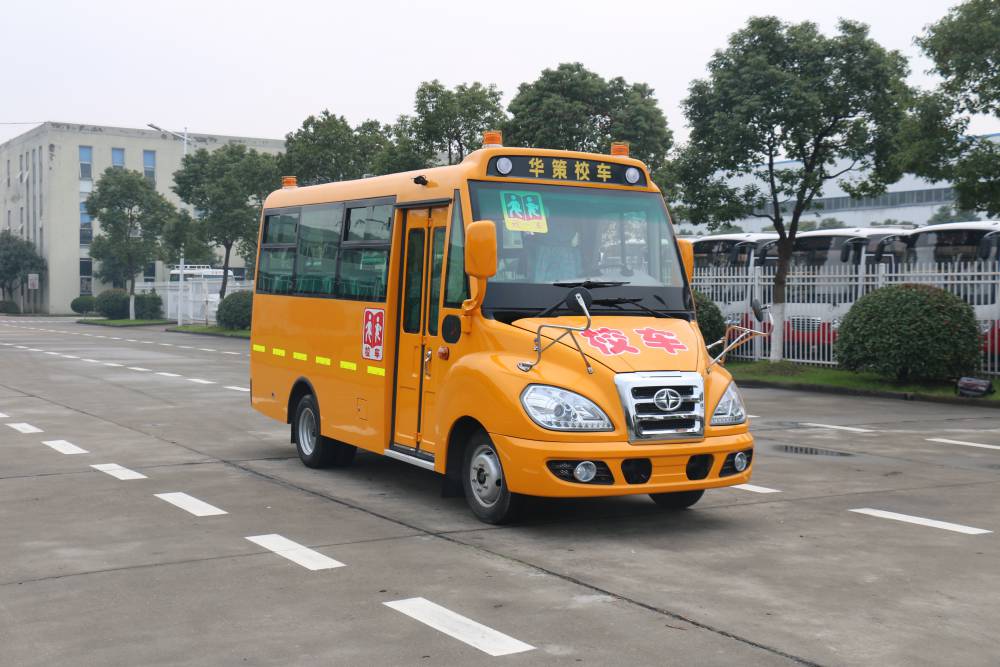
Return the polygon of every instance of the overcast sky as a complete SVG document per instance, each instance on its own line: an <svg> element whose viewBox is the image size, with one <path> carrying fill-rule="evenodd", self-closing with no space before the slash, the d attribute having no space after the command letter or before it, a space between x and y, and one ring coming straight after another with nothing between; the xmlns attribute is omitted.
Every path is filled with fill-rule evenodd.
<svg viewBox="0 0 1000 667"><path fill-rule="evenodd" d="M955 0L917 0L886 2L875 0L700 0L693 2L622 0L564 2L560 0L451 1L327 0L296 2L275 0L127 1L25 0L5 3L3 45L7 58L0 115L0 142L31 128L6 122L47 120L138 127L150 122L175 130L277 138L298 127L306 116L327 109L357 123L369 117L386 122L411 111L415 88L422 81L437 78L449 85L474 81L498 84L507 103L521 82L534 80L544 68L574 60L608 78L618 76L651 84L678 140L687 135L679 105L691 80L704 75L706 61L750 15L774 14L787 21L813 20L829 33L840 16L869 23L875 40L910 57L912 83L929 87L934 82L911 38L943 15ZM1000 131L1000 121L983 117L972 124L975 133Z"/></svg>

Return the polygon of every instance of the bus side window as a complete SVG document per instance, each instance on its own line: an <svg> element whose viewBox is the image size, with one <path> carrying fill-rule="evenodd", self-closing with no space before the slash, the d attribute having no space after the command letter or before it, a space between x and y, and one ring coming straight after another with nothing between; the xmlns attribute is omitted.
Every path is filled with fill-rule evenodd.
<svg viewBox="0 0 1000 667"><path fill-rule="evenodd" d="M370 301L385 301L393 208L391 204L348 207L345 219L346 232L341 249L339 271L336 286L336 296L343 298Z"/></svg>
<svg viewBox="0 0 1000 667"><path fill-rule="evenodd" d="M295 251L296 231L300 213L293 211L266 215L264 223L257 276L257 289L258 293L289 294L292 290L292 279L295 260Z"/></svg>
<svg viewBox="0 0 1000 667"><path fill-rule="evenodd" d="M460 195L456 190L454 199L445 280L445 289L444 308L460 308L464 300L469 299L469 283L464 267L464 228Z"/></svg>
<svg viewBox="0 0 1000 667"><path fill-rule="evenodd" d="M334 206L313 206L303 208L301 215L295 273L295 292L307 295L334 296L344 210L343 204Z"/></svg>

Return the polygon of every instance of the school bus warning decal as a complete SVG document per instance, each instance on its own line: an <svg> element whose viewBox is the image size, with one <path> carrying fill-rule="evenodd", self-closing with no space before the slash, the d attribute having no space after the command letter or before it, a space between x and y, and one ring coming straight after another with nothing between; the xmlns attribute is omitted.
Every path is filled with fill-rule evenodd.
<svg viewBox="0 0 1000 667"><path fill-rule="evenodd" d="M362 357L369 360L382 361L383 357L383 346L385 318L383 309L366 308L364 312Z"/></svg>
<svg viewBox="0 0 1000 667"><path fill-rule="evenodd" d="M511 231L542 233L548 233L547 220L544 211L541 197L537 192L521 191L501 191L505 227Z"/></svg>

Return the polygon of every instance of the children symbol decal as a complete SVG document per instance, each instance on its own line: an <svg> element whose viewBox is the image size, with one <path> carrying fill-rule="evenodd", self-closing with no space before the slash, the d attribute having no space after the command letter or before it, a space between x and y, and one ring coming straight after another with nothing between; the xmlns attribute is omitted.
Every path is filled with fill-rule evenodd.
<svg viewBox="0 0 1000 667"><path fill-rule="evenodd" d="M623 331L606 327L602 327L597 329L588 329L580 334L594 347L606 355L619 355L625 353L639 354L639 349L631 345L629 339Z"/></svg>
<svg viewBox="0 0 1000 667"><path fill-rule="evenodd" d="M364 312L363 335L363 343L362 358L377 361L382 361L383 355L384 326L385 322L384 310L371 308L367 308Z"/></svg>

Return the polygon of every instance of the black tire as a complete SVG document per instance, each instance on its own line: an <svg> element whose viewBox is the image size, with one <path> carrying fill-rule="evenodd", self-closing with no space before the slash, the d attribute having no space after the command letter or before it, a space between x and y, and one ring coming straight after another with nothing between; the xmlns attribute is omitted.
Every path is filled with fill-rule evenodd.
<svg viewBox="0 0 1000 667"><path fill-rule="evenodd" d="M345 444L322 436L320 432L320 417L318 405L313 395L307 394L301 398L296 406L292 429L297 451L302 463L310 468L343 467L350 465L356 455L356 447Z"/></svg>
<svg viewBox="0 0 1000 667"><path fill-rule="evenodd" d="M704 490L653 494L649 494L651 499L661 508L671 510L681 510L689 508L700 500L704 494Z"/></svg>
<svg viewBox="0 0 1000 667"><path fill-rule="evenodd" d="M524 496L510 491L507 485L498 453L489 436L484 431L478 431L471 438L464 451L462 471L462 483L468 505L477 518L484 522L492 524L504 524L516 519L522 508Z"/></svg>

